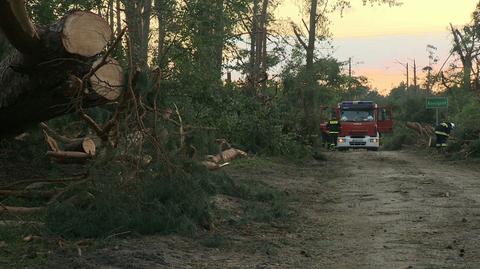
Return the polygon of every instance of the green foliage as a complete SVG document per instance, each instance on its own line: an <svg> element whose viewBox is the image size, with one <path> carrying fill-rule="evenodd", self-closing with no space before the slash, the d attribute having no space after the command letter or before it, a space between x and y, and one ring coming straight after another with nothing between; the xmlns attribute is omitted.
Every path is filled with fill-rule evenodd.
<svg viewBox="0 0 480 269"><path fill-rule="evenodd" d="M50 206L45 217L46 228L52 233L58 234L67 238L91 238L106 237L110 235L127 231L139 234L165 234L176 233L187 236L196 236L199 227L208 227L213 219L213 212L210 200L213 195L222 194L241 198L247 200L249 205L246 211L246 217L250 221L270 221L288 216L287 198L285 194L274 190L267 185L252 181L238 183L226 176L213 174L200 167L189 164L185 169L191 173L180 172L171 176L166 175L160 163L155 169L130 177L131 182L120 181L120 175L132 172L120 166L106 163L99 163L92 171L92 182L88 186L70 190L71 194L76 193L81 202L74 204L67 202L57 203ZM215 238L208 245L215 245Z"/></svg>
<svg viewBox="0 0 480 269"><path fill-rule="evenodd" d="M38 0L34 0L32 1L27 1L26 3L32 19L37 23L41 25L48 25L54 22L63 16L69 11L75 9L88 10L92 10L103 6L103 0Z"/></svg>
<svg viewBox="0 0 480 269"><path fill-rule="evenodd" d="M392 90L386 99L388 104L394 105L395 117L395 121L405 122L409 121L414 122L429 123L433 123L435 120L435 111L430 109L426 109L425 100L428 96L432 96L432 94L422 89L411 87L407 89L402 85Z"/></svg>
<svg viewBox="0 0 480 269"><path fill-rule="evenodd" d="M36 234L37 230L33 225L12 226L6 225L0 225L0 268L31 268L45 265L48 260L48 248L46 247L44 242L27 242L23 241L23 237ZM15 255L8 255L13 253Z"/></svg>
<svg viewBox="0 0 480 269"><path fill-rule="evenodd" d="M149 172L143 177L139 176L130 179L131 183L120 182L119 173L128 172L120 167L108 166L108 168L96 168L92 177L94 185L90 185L83 192L93 199L84 207L73 206L66 203L58 203L49 208L46 218L46 225L52 232L67 237L103 237L120 232L129 231L142 234L163 233L177 233L192 236L196 233L197 225L208 225L210 219L209 196L215 192L215 175L199 170L192 174L178 174L170 176Z"/></svg>
<svg viewBox="0 0 480 269"><path fill-rule="evenodd" d="M393 134L389 134L382 137L382 144L384 149L387 150L401 150L404 144L409 144L414 142L414 139L410 130L407 130L404 126L400 126L397 124L394 129L394 130Z"/></svg>

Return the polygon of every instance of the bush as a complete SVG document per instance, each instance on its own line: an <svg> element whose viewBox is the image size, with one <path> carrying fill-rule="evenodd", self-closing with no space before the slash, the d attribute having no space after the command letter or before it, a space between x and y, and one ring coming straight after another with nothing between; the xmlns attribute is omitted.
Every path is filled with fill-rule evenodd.
<svg viewBox="0 0 480 269"><path fill-rule="evenodd" d="M97 163L92 169L91 184L85 187L71 190L71 195L80 193L82 202L73 204L66 202L53 204L48 208L45 219L46 227L49 232L68 238L100 238L119 233L128 231L135 234L180 234L186 236L196 236L199 227L208 228L214 218L214 211L210 202L213 195L222 194L240 198L248 201L246 219L257 221L268 221L279 218L285 218L288 214L285 194L274 190L264 184L254 181L246 183L238 183L223 174L212 173L203 168L187 162L182 170L191 172L179 172L169 176L164 170L164 166L159 164L153 165L153 169L129 178L127 182L119 176L130 171L118 164Z"/></svg>
<svg viewBox="0 0 480 269"><path fill-rule="evenodd" d="M403 123L398 122L394 128L394 130L393 134L390 134L383 137L382 140L383 145L384 149L389 150L398 150L402 149L403 145L408 144L412 144L416 141L415 140L413 136L413 133L405 127Z"/></svg>

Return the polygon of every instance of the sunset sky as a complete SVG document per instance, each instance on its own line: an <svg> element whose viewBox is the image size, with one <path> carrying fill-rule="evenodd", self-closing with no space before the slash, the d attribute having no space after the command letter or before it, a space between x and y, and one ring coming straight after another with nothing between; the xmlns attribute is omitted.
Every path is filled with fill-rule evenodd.
<svg viewBox="0 0 480 269"><path fill-rule="evenodd" d="M341 60L347 60L349 56L353 58L355 75L363 75L369 77L372 85L383 92L405 80L405 68L394 62L397 60L401 62L410 62L413 66L413 59L416 59L419 70L428 64L426 46L430 44L438 48L437 53L442 63L448 55L450 48L450 37L448 33L448 24L461 25L471 21L471 14L476 6L477 0L403 0L403 5L399 7L388 7L388 5L369 5L363 6L361 0L352 0L352 8L346 10L342 17L339 13L332 15L331 31L333 35L335 48L334 55ZM301 6L304 1L298 0L284 0L283 4L277 9L277 16L282 19L299 22L300 18Z"/></svg>

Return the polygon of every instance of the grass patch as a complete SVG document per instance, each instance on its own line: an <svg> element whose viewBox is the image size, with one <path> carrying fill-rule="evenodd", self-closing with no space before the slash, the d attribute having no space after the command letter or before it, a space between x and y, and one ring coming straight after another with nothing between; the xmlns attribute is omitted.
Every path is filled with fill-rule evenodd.
<svg viewBox="0 0 480 269"><path fill-rule="evenodd" d="M218 234L213 234L215 235L211 235L205 238L200 241L201 245L202 245L209 248L222 248L227 246L231 244L230 243L229 239L222 235Z"/></svg>
<svg viewBox="0 0 480 269"><path fill-rule="evenodd" d="M6 226L1 225L0 228L0 268L29 268L33 266L37 266L46 264L48 260L48 252L46 249L45 243L41 241L26 242L22 239L26 236L39 233L34 228L25 225L20 227Z"/></svg>

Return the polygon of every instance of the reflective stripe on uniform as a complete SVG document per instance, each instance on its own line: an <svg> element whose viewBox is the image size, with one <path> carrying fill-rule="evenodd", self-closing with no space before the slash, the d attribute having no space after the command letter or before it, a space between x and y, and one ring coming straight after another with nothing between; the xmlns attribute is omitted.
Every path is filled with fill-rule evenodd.
<svg viewBox="0 0 480 269"><path fill-rule="evenodd" d="M435 134L445 136L450 136L446 133L441 131L435 131Z"/></svg>
<svg viewBox="0 0 480 269"><path fill-rule="evenodd" d="M340 132L334 131L329 131L330 134L338 134Z"/></svg>
<svg viewBox="0 0 480 269"><path fill-rule="evenodd" d="M441 123L441 125L447 128L449 128L449 125L446 123Z"/></svg>
<svg viewBox="0 0 480 269"><path fill-rule="evenodd" d="M329 124L338 124L338 121L330 121Z"/></svg>

